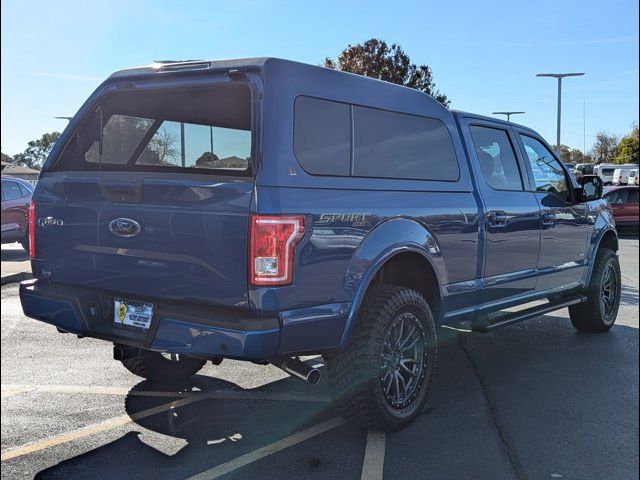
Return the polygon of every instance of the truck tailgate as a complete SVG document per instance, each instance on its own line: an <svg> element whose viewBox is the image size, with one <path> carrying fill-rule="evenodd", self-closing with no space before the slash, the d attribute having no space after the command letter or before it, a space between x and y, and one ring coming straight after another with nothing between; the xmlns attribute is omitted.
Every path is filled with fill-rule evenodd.
<svg viewBox="0 0 640 480"><path fill-rule="evenodd" d="M34 271L37 276L46 276L55 282L95 288L121 294L129 298L162 298L232 306L245 306L247 302L247 249L248 221L253 183L252 178L216 177L143 172L72 172L52 172L43 174L39 182L36 198L37 245Z"/></svg>

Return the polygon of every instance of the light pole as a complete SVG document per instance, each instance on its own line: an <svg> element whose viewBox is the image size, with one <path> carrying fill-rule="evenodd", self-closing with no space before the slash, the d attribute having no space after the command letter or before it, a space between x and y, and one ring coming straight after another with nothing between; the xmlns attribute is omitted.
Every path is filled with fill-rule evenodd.
<svg viewBox="0 0 640 480"><path fill-rule="evenodd" d="M582 76L586 73L546 73L544 74L537 74L536 77L548 77L557 78L558 82L557 114L557 139L556 148L558 152L560 151L561 139L561 102L562 82L562 78L567 77Z"/></svg>
<svg viewBox="0 0 640 480"><path fill-rule="evenodd" d="M515 111L504 111L502 112L492 112L493 115L506 115L507 117L507 122L510 122L510 116L512 115L519 114L523 114L527 112Z"/></svg>
<svg viewBox="0 0 640 480"><path fill-rule="evenodd" d="M56 118L54 119L67 120L69 123L70 121L73 117L63 116L57 116L53 118Z"/></svg>

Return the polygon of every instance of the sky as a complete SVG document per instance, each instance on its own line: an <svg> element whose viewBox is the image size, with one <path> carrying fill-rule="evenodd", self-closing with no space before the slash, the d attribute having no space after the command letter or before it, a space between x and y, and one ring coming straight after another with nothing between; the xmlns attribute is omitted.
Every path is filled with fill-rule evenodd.
<svg viewBox="0 0 640 480"><path fill-rule="evenodd" d="M319 2L248 0L207 1L117 0L94 2L83 0L1 0L1 80L1 150L11 156L24 150L28 141L48 131L62 131L67 122L53 117L73 115L98 84L113 71L162 59L219 59L239 57L272 56L319 65L325 57L336 57L345 46L376 37L400 44L415 63L431 66L437 87L451 98L453 108L486 115L506 110L527 112L512 119L537 130L551 143L555 143L557 83L551 78L536 78L536 73L559 72L585 72L586 76L563 81L562 143L577 148L590 147L599 130L623 136L638 119L639 36L637 0L526 1L372 1L326 0Z"/></svg>

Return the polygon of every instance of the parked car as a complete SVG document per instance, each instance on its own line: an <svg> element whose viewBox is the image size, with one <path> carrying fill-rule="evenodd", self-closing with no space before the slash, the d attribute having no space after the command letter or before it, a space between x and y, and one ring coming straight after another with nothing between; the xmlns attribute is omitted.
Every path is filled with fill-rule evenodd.
<svg viewBox="0 0 640 480"><path fill-rule="evenodd" d="M637 171L637 166L621 166L614 170L613 179L613 185L627 185L629 180L629 175L631 171Z"/></svg>
<svg viewBox="0 0 640 480"><path fill-rule="evenodd" d="M321 373L298 358L303 355L324 355L330 391L345 418L371 429L396 430L421 414L436 367L438 325L470 321L474 331L486 332L568 306L573 327L586 332L607 332L615 322L621 299L617 233L598 178L586 175L579 184L540 135L527 127L473 114L449 110L423 92L360 76L278 59L258 59L160 64L116 72L98 88L68 125L44 165L31 205L33 279L20 284L20 297L25 314L67 332L114 342L114 357L133 373L153 381L183 380L193 375L209 360L218 365L225 357L274 365L313 384ZM512 314L503 310L536 300L547 302Z"/></svg>
<svg viewBox="0 0 640 480"><path fill-rule="evenodd" d="M612 207L616 225L620 229L629 229L638 230L640 220L639 217L640 213L639 206L639 187L635 186L616 186L606 190L603 197Z"/></svg>
<svg viewBox="0 0 640 480"><path fill-rule="evenodd" d="M569 172L572 176L575 176L576 174L575 164L571 163L565 163L565 166Z"/></svg>
<svg viewBox="0 0 640 480"><path fill-rule="evenodd" d="M633 169L629 171L629 172L627 184L632 185L639 186L639 176L638 174L639 170L637 169Z"/></svg>
<svg viewBox="0 0 640 480"><path fill-rule="evenodd" d="M8 176L2 175L1 180L2 193L1 208L2 210L1 239L2 244L9 243L20 242L24 249L28 252L29 248L28 209L33 191L33 187L31 183L25 180Z"/></svg>
<svg viewBox="0 0 640 480"><path fill-rule="evenodd" d="M575 169L576 173L575 175L578 180L579 180L585 175L593 175L594 173L594 164L588 163L581 163L576 165Z"/></svg>

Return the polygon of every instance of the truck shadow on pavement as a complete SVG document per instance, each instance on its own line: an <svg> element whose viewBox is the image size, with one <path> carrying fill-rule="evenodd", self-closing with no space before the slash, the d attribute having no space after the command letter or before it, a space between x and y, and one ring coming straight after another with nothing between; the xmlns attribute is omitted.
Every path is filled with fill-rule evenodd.
<svg viewBox="0 0 640 480"><path fill-rule="evenodd" d="M17 249L11 249L1 248L1 262L20 262L29 260L28 253L21 247Z"/></svg>
<svg viewBox="0 0 640 480"><path fill-rule="evenodd" d="M388 435L384 471L387 478L431 478L547 478L554 472L572 472L575 478L624 478L637 467L637 414L624 407L638 402L637 371L638 328L615 326L609 334L591 335L574 332L567 318L548 315L489 334L461 334L449 331L441 335L439 368L425 414L404 430ZM336 415L328 401L275 400L278 395L327 396L326 383L311 388L289 377L249 391L224 380L196 375L193 380L170 387L141 382L125 398L126 412L135 419L139 413L179 398L201 392L211 397L135 421L132 428L117 439L37 473L36 479L67 478L148 478L161 479L186 478L234 459ZM366 433L345 425L229 473L223 478L360 478ZM241 393L237 399L213 398L221 394ZM154 396L167 393L168 388L176 397Z"/></svg>

